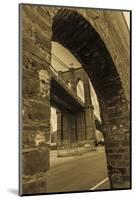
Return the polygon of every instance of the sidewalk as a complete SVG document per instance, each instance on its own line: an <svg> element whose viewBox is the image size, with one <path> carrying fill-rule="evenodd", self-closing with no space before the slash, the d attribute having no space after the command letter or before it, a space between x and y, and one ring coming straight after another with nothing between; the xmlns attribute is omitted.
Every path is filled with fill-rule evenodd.
<svg viewBox="0 0 135 200"><path fill-rule="evenodd" d="M85 158L90 157L99 156L97 155L104 154L105 152L105 151L104 147L97 147L95 151L88 152L84 154L80 155L78 155L67 157L57 157L57 150L51 150L50 153L50 168L52 168L58 166L62 164L64 164L71 161L75 161L76 160Z"/></svg>

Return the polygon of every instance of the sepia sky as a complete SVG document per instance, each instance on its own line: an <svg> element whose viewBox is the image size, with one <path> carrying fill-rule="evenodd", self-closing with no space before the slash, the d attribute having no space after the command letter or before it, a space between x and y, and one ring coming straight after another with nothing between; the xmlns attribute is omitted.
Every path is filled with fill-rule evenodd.
<svg viewBox="0 0 135 200"><path fill-rule="evenodd" d="M123 12L125 19L127 23L129 30L130 28L130 12Z"/></svg>

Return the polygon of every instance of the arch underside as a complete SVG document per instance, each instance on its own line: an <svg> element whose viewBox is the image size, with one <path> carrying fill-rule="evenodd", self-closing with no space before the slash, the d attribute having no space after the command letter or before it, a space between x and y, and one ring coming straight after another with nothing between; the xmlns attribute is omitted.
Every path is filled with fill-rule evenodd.
<svg viewBox="0 0 135 200"><path fill-rule="evenodd" d="M96 92L98 99L102 116L103 126L104 124L105 142L109 174L112 186L110 187L115 188L118 182L115 179L116 176L119 183L122 182L122 187L129 187L130 177L130 169L126 167L125 163L121 164L125 158L129 163L130 151L130 136L129 131L130 127L129 118L129 113L126 99L120 78L119 74L113 61L111 56L106 47L105 44L98 34L88 21L75 11L60 9L56 15L53 19L53 24L52 29L53 33L52 40L58 42L70 51L79 61L85 70L88 74ZM121 153L118 152L120 148Z"/></svg>
<svg viewBox="0 0 135 200"><path fill-rule="evenodd" d="M93 84L95 88L98 87L98 90L95 91L106 100L109 96L113 96L119 92L119 85L121 88L121 84L119 76L115 66L109 53L107 50L105 45L98 34L90 24L80 15L75 12L67 10L61 11L61 9L55 17L54 16L54 21L52 29L53 29L53 35L52 40L58 42L68 49L70 50L70 51L80 62L89 75ZM111 91L109 91L107 87L103 89L104 84L106 86L110 83L109 79L116 79L111 81L113 86ZM99 78L98 79L98 83L97 81L95 77ZM99 90L100 92L99 94L98 92Z"/></svg>

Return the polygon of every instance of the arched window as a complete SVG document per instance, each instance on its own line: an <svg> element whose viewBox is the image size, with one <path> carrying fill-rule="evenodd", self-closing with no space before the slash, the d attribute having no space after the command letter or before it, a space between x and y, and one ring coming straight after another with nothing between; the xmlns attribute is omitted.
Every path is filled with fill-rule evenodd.
<svg viewBox="0 0 135 200"><path fill-rule="evenodd" d="M70 89L71 87L71 83L69 82L67 82L67 85Z"/></svg>
<svg viewBox="0 0 135 200"><path fill-rule="evenodd" d="M77 95L80 97L83 102L85 102L84 91L84 86L82 80L79 80L77 84Z"/></svg>

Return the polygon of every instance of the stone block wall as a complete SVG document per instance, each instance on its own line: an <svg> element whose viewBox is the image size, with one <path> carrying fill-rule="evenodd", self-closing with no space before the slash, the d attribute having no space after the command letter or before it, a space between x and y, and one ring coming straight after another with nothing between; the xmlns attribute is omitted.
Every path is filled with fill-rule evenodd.
<svg viewBox="0 0 135 200"><path fill-rule="evenodd" d="M83 111L80 111L76 112L75 116L76 120L76 132L77 138L79 141L86 140L95 140L95 125L93 109L94 109L92 105L91 96L90 91L89 78L87 74L83 68L77 68L75 69L71 68L70 70L63 72L60 73L64 80L71 83L71 87L77 94L77 85L79 80L81 80L83 83L84 95L85 107Z"/></svg>
<svg viewBox="0 0 135 200"><path fill-rule="evenodd" d="M21 183L20 194L26 194L43 193L47 191L47 181L46 183L47 172L49 168L49 154L48 143L50 135L50 79L49 68L51 56L50 57L51 47L51 22L50 17L47 10L41 7L29 5L20 5L20 11L21 17L20 21L21 27L21 73L22 79L21 83L22 87L22 92L21 115L22 120L21 135L22 140L21 153L21 159L22 168L20 176L21 176Z"/></svg>

